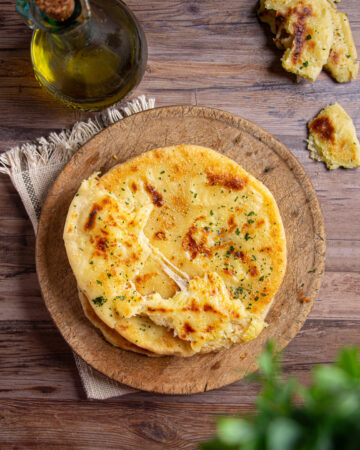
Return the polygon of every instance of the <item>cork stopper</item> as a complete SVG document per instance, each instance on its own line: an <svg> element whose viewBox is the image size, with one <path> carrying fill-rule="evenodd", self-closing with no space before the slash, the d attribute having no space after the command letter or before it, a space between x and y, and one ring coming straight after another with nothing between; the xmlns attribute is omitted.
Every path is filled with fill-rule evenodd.
<svg viewBox="0 0 360 450"><path fill-rule="evenodd" d="M36 3L40 10L41 10L51 19L60 22L67 20L73 13L75 4L75 0L36 0Z"/></svg>

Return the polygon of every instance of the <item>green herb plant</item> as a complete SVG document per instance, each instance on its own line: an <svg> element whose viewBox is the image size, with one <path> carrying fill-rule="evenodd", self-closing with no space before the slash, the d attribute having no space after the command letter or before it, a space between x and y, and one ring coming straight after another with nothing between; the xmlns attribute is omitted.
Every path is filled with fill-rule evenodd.
<svg viewBox="0 0 360 450"><path fill-rule="evenodd" d="M354 347L344 348L339 354L335 363L327 366L318 366L312 370L312 379L309 387L303 386L294 378L284 380L279 357L274 351L274 343L270 342L259 359L259 375L252 377L261 383L262 389L256 401L256 413L251 416L218 419L216 437L210 442L202 444L200 448L206 450L350 450L360 450L360 365L358 357L358 349Z"/></svg>

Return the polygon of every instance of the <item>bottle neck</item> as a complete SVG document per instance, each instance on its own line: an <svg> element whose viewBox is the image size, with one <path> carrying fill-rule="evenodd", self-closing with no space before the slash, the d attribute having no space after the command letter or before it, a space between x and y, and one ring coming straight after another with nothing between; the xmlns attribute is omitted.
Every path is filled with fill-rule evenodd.
<svg viewBox="0 0 360 450"><path fill-rule="evenodd" d="M56 38L61 41L63 46L65 46L70 50L75 48L79 49L88 46L90 42L93 42L96 34L96 25L93 17L89 17L86 21L87 22L79 23L69 28L63 29L61 33L57 33Z"/></svg>
<svg viewBox="0 0 360 450"><path fill-rule="evenodd" d="M45 9L44 11L40 9L37 3L42 4L42 3L35 0L16 0L16 10L26 19L26 23L33 29L40 29L47 32L55 34L66 34L78 28L84 28L80 27L90 21L91 16L91 12L89 4L89 0L75 0L73 9L69 11L69 17L65 16L62 20L55 20L47 15Z"/></svg>

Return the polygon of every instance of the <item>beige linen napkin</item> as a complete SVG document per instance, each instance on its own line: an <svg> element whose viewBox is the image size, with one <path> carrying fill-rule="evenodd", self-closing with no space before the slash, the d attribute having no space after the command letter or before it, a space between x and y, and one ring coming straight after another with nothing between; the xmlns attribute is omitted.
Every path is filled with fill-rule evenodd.
<svg viewBox="0 0 360 450"><path fill-rule="evenodd" d="M56 133L51 133L47 138L41 137L35 142L15 147L0 155L0 172L9 175L22 200L36 233L42 206L46 198L47 193L60 172L65 165L77 150L92 137L106 127L126 117L144 110L150 109L155 106L155 100L141 96L119 108L110 108L93 119L75 124L72 129ZM93 399L105 399L126 394L135 390L114 381L94 370L75 354L74 355L77 367L88 398Z"/></svg>

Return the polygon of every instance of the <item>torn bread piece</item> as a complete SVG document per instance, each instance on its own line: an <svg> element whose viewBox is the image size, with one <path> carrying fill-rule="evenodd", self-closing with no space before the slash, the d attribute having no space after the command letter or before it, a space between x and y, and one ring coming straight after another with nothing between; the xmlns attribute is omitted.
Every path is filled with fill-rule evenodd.
<svg viewBox="0 0 360 450"><path fill-rule="evenodd" d="M323 67L327 70L334 79L339 82L347 82L357 78L359 66L357 62L357 53L347 15L337 10L336 3L332 0L319 0L315 2L308 0L260 0L258 15L261 21L268 24L275 37L274 42L278 48L285 51L281 61L284 69L312 82L316 80Z"/></svg>
<svg viewBox="0 0 360 450"><path fill-rule="evenodd" d="M360 166L360 145L357 137L355 128L352 120L341 106L337 102L335 104L328 106L321 111L317 117L308 124L309 133L308 146L310 153L310 157L315 160L324 162L328 169L332 170L340 167L349 168L355 168Z"/></svg>
<svg viewBox="0 0 360 450"><path fill-rule="evenodd" d="M260 20L269 24L272 30L276 35L274 42L279 49L286 49L282 59L282 65L284 69L308 80L314 82L320 73L324 65L327 61L333 40L333 25L332 16L330 10L331 8L327 0L318 0L315 2L308 0L262 0L258 12Z"/></svg>
<svg viewBox="0 0 360 450"><path fill-rule="evenodd" d="M346 14L331 8L331 12L334 28L334 38L327 63L324 67L331 75L334 79L340 83L348 82L357 78L359 68L359 64L356 60L358 56L348 18Z"/></svg>

